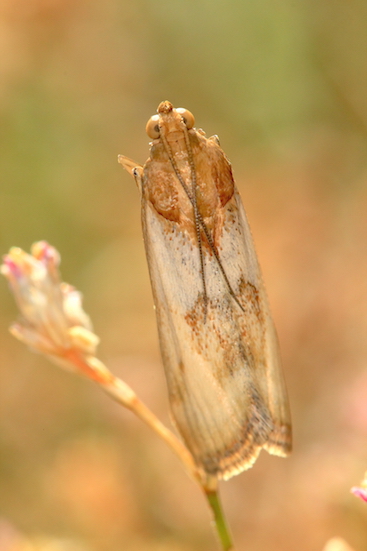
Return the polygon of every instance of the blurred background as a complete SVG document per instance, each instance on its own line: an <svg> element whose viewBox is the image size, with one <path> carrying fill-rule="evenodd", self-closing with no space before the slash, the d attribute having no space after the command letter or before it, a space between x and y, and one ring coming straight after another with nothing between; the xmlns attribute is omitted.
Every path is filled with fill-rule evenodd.
<svg viewBox="0 0 367 551"><path fill-rule="evenodd" d="M45 239L61 251L63 279L83 291L85 307L101 340L99 356L117 376L127 381L163 421L169 424L167 399L140 225L140 200L134 182L116 161L120 153L143 163L149 155L145 123L164 99L194 112L197 126L220 136L222 146L230 159L250 220L280 340L294 423L294 453L286 460L262 454L253 469L221 485L223 502L239 551L321 551L330 537L343 536L356 551L367 549L367 505L350 494L350 487L359 483L367 467L367 7L365 0L278 1L220 0L0 0L0 241L2 254L15 244L27 250L35 240ZM141 423L88 382L57 369L40 356L31 353L9 335L7 328L18 314L4 279L0 285L0 551L38 550L113 551L209 551L217 549L205 500L169 449Z"/></svg>

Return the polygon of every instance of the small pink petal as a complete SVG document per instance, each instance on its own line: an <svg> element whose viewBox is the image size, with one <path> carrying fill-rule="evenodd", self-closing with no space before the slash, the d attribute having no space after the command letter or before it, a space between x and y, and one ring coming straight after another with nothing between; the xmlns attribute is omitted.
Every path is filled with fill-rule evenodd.
<svg viewBox="0 0 367 551"><path fill-rule="evenodd" d="M33 244L31 248L31 252L34 257L39 260L45 260L47 261L52 260L55 264L59 264L60 260L60 256L57 250L45 241L40 241Z"/></svg>
<svg viewBox="0 0 367 551"><path fill-rule="evenodd" d="M10 257L9 255L5 255L3 258L4 263L2 267L2 273L6 276L10 275L16 278L20 278L22 276L22 272L18 264L13 261Z"/></svg>
<svg viewBox="0 0 367 551"><path fill-rule="evenodd" d="M58 270L61 260L59 252L53 247L45 241L40 241L33 244L31 248L31 253L34 258L38 261L42 263L46 268L50 279L56 283L59 283L59 274Z"/></svg>
<svg viewBox="0 0 367 551"><path fill-rule="evenodd" d="M360 498L364 501L367 502L367 489L359 487L352 487L351 489L351 493Z"/></svg>

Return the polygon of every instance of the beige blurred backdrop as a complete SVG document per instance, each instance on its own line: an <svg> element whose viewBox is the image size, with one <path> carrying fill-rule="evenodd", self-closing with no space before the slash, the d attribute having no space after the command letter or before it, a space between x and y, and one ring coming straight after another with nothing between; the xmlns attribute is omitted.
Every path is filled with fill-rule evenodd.
<svg viewBox="0 0 367 551"><path fill-rule="evenodd" d="M163 99L191 110L208 135L218 134L229 158L248 213L280 339L294 422L294 453L286 460L262 454L253 469L221 485L224 505L239 551L321 551L329 537L342 536L358 551L367 549L367 505L350 494L350 487L359 483L367 466L367 6L365 0L309 0L304 2L259 0L0 0L0 232L1 254L14 244L28 250L32 242L45 239L61 251L63 279L82 290L86 309L101 340L100 357L119 377L124 378L165 422L169 423L167 399L140 225L139 196L133 181L116 161L119 153L143 163L149 155L145 124ZM209 551L217 549L205 500L169 449L128 412L112 402L91 383L63 372L10 337L6 328L18 315L4 279L0 284L0 551L37 549L99 551Z"/></svg>

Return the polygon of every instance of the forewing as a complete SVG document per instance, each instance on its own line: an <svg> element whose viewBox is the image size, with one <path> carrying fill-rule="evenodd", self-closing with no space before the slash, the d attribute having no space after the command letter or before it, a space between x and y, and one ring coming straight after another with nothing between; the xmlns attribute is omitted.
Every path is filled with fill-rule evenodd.
<svg viewBox="0 0 367 551"><path fill-rule="evenodd" d="M204 472L227 478L252 465L262 447L266 447L274 428L269 398L268 383L263 380L268 374L265 355L267 338L263 300L259 270L246 219L239 215L240 197L236 194L226 207L224 224L219 249L221 260L233 285L233 289L246 310L245 315L233 299L221 274L218 264L212 255L205 254L205 275L209 300L206 316L201 285L199 256L190 236L179 229L175 223L160 216L142 193L143 230L156 310L162 355L166 372L172 416L177 427L199 466Z"/></svg>
<svg viewBox="0 0 367 551"><path fill-rule="evenodd" d="M257 369L260 369L260 379L273 425L273 429L264 447L270 454L285 456L290 453L292 446L291 423L289 404L281 363L280 351L275 327L272 318L258 262L251 261L248 257L242 259L242 266L248 265L248 279L257 291L259 308L261 309L261 315L258 321L263 331L264 340L261 346L263 351L258 354L264 359L258 363ZM237 200L239 222L241 226L246 249L252 249L255 256L255 251L245 211L240 197L238 195Z"/></svg>

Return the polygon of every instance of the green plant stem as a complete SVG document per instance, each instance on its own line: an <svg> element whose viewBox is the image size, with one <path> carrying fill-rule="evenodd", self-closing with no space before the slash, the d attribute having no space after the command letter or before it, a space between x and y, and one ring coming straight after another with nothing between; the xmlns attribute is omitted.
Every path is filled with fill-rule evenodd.
<svg viewBox="0 0 367 551"><path fill-rule="evenodd" d="M204 489L207 499L214 516L214 521L215 527L219 537L223 551L235 551L229 529L223 512L219 496L218 489Z"/></svg>

